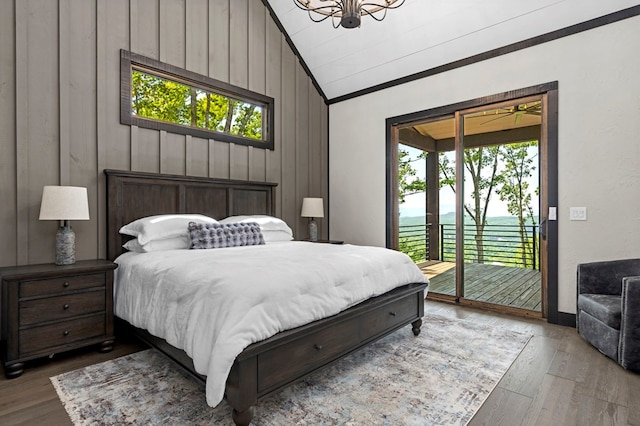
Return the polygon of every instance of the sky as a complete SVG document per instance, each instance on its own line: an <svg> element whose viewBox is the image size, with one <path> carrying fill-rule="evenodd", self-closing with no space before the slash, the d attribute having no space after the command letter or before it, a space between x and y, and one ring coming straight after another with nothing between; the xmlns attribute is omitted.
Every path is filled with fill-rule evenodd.
<svg viewBox="0 0 640 426"><path fill-rule="evenodd" d="M426 205L424 193L405 196L405 203L399 205L399 209L401 217L424 216ZM455 211L455 194L451 188L447 186L440 189L440 215ZM489 205L488 217L510 216L506 203L501 201L498 195L494 192L492 195ZM411 163L417 173L417 177L425 178L425 162L422 160ZM538 168L536 167L528 181L530 190L533 191L538 185ZM421 152L420 150L403 145L402 148L407 150L412 158L416 158ZM530 148L530 156L537 155L537 146ZM469 204L472 200L469 190L465 202ZM454 164L453 157L455 152L449 152L450 158L450 164ZM535 214L539 211L537 204L533 206ZM537 201L537 196L532 192L532 199Z"/></svg>

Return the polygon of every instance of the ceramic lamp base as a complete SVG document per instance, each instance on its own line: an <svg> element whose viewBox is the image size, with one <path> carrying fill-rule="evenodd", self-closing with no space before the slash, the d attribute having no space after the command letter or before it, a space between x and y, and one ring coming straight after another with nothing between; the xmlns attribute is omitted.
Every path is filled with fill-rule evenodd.
<svg viewBox="0 0 640 426"><path fill-rule="evenodd" d="M75 233L65 220L65 225L58 228L56 235L56 265L68 265L76 263L75 256Z"/></svg>
<svg viewBox="0 0 640 426"><path fill-rule="evenodd" d="M317 225L314 219L312 217L309 223L309 240L315 243L318 239L317 230Z"/></svg>

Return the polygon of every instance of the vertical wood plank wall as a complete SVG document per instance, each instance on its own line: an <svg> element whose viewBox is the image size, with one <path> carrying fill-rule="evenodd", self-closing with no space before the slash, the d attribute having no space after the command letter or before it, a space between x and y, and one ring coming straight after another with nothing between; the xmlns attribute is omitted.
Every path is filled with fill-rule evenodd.
<svg viewBox="0 0 640 426"><path fill-rule="evenodd" d="M76 234L77 259L106 257L104 168L277 182L276 213L290 224L298 238L307 238L306 220L299 217L302 198L307 196L328 198L328 109L262 3L256 0L0 0L0 223L5 231L0 250L0 266L53 262L57 222L38 220L43 185L72 185L88 187L91 220L71 222ZM122 125L119 121L119 71L120 49L125 49L273 97L275 101L275 147L273 151ZM319 223L322 237L327 238L327 218Z"/></svg>

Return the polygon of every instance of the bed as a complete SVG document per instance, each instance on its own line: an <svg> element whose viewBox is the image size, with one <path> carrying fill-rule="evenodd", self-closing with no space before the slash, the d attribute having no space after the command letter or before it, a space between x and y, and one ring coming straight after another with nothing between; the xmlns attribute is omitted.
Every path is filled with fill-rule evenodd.
<svg viewBox="0 0 640 426"><path fill-rule="evenodd" d="M250 424L258 400L289 385L388 334L409 324L415 336L420 333L424 311L424 295L427 283L416 281L402 284L330 316L312 321L280 332L272 336L248 345L233 360L224 388L224 397L233 410L232 416L236 425ZM107 181L107 251L109 259L114 260L127 251L122 247L131 237L119 234L121 226L143 217L161 214L198 213L218 219L240 215L275 215L275 190L276 184L110 170L105 170ZM207 378L198 372L193 360L184 351L140 328L131 327L139 337L168 356L203 383ZM330 250L329 244L296 243L310 245L309 250Z"/></svg>

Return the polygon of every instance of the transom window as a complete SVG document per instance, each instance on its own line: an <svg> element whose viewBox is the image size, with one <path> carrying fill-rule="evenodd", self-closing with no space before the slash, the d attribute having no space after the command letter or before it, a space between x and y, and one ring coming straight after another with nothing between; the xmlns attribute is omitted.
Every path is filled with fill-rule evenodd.
<svg viewBox="0 0 640 426"><path fill-rule="evenodd" d="M272 98L170 65L123 50L121 54L121 82L122 86L121 113L121 123L126 124L184 134L270 149L273 149L273 109L274 102Z"/></svg>

